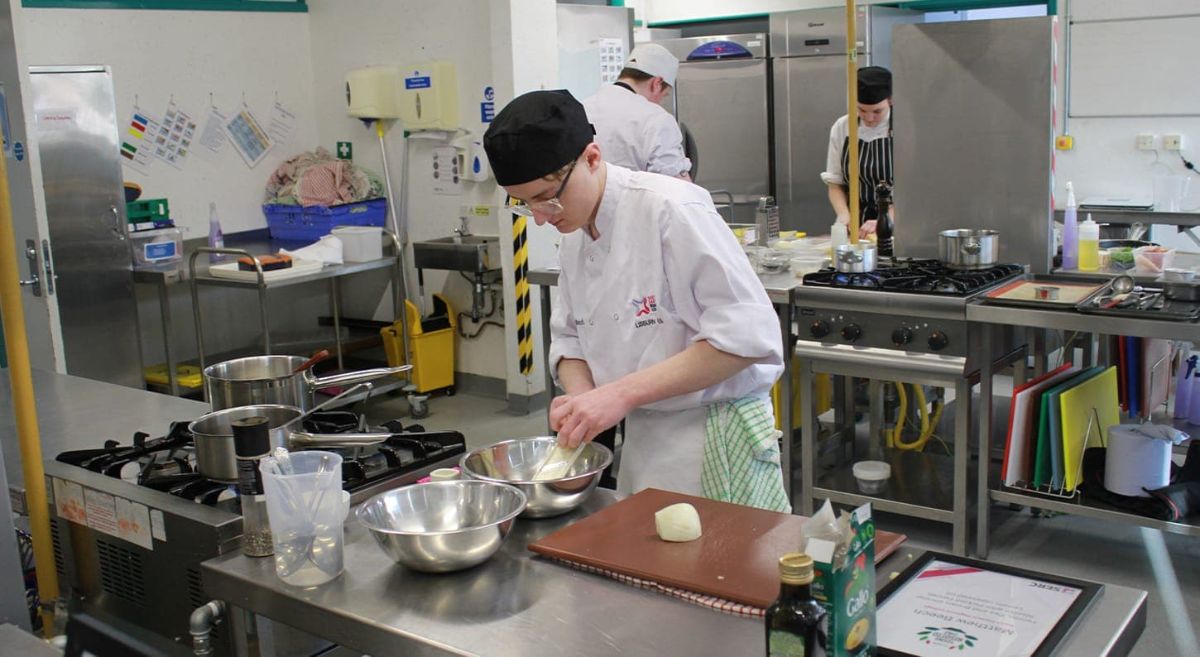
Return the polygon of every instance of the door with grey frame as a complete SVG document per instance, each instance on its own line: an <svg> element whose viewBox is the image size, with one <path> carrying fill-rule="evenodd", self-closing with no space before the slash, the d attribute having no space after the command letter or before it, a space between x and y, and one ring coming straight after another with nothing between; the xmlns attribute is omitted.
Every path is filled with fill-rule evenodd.
<svg viewBox="0 0 1200 657"><path fill-rule="evenodd" d="M135 387L142 387L136 302L131 280L116 114L110 70L102 65L77 67L30 67L30 75L37 146L42 172L50 247L49 257L58 276L55 287L66 371L70 374Z"/></svg>

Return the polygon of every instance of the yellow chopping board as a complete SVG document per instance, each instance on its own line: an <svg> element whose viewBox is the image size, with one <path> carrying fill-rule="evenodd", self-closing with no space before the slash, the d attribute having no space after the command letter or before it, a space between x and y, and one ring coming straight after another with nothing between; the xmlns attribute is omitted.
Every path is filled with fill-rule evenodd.
<svg viewBox="0 0 1200 657"><path fill-rule="evenodd" d="M1084 449L1090 446L1100 446L1107 443L1108 428L1120 424L1120 411L1117 390L1117 367L1114 366L1061 394L1060 401L1066 490L1073 491L1081 481L1080 466ZM1098 416L1098 425L1093 419L1093 408ZM1089 433L1089 420L1093 425Z"/></svg>

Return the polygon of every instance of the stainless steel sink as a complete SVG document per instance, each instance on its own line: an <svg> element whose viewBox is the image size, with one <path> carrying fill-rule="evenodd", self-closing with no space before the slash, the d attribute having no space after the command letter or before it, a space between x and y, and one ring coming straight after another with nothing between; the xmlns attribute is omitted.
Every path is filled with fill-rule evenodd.
<svg viewBox="0 0 1200 657"><path fill-rule="evenodd" d="M413 242L414 264L416 268L471 272L479 273L501 269L501 258L498 237L492 236L467 235L463 236L455 236Z"/></svg>

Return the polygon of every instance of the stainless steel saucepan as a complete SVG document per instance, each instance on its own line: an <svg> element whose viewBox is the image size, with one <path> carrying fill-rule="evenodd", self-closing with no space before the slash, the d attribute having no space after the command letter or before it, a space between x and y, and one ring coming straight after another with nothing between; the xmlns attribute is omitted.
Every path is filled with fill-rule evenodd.
<svg viewBox="0 0 1200 657"><path fill-rule="evenodd" d="M334 398L308 412L293 406L270 404L248 405L211 412L190 423L188 427L194 438L198 471L204 476L217 481L234 483L238 481L237 463L234 447L232 422L251 417L260 416L267 417L272 448L282 446L293 449L352 447L382 443L394 434L388 433L358 433L316 434L303 431L302 422L308 415L338 399ZM352 393L353 388L339 397Z"/></svg>
<svg viewBox="0 0 1200 657"><path fill-rule="evenodd" d="M833 258L835 269L840 272L853 273L863 273L875 271L877 263L877 249L875 244L867 240L861 240L854 244L842 244L837 247Z"/></svg>
<svg viewBox="0 0 1200 657"><path fill-rule="evenodd" d="M309 360L301 356L269 355L241 358L222 362L206 367L203 373L206 397L214 411L250 405L272 404L290 406L305 410L314 407L313 393L320 388L357 384L408 371L411 365L363 370L317 378L309 369L297 370Z"/></svg>
<svg viewBox="0 0 1200 657"><path fill-rule="evenodd" d="M999 256L999 232L994 230L966 229L940 231L938 239L940 259L948 268L966 270L990 268L996 264Z"/></svg>

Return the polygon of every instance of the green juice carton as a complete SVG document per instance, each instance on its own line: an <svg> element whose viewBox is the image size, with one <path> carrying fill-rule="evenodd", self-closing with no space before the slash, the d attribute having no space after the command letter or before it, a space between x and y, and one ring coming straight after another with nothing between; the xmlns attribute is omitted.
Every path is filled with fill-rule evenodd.
<svg viewBox="0 0 1200 657"><path fill-rule="evenodd" d="M876 654L875 529L870 506L866 504L856 509L850 514L848 536L837 542L822 538L810 538L804 550L813 558L815 570L811 593L826 609L827 628L826 633L827 648L826 653L829 657L856 657Z"/></svg>

